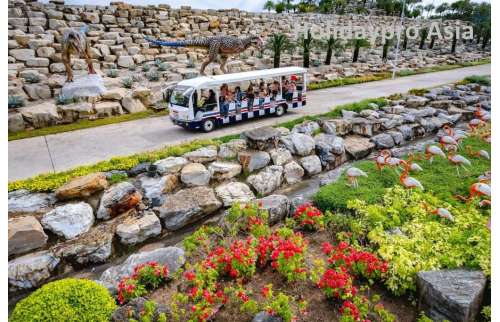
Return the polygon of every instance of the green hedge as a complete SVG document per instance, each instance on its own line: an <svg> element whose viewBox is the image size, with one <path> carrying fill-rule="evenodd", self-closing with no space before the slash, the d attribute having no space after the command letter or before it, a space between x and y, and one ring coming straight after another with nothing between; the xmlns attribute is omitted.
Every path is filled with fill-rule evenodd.
<svg viewBox="0 0 500 322"><path fill-rule="evenodd" d="M322 210L345 210L349 200L359 199L371 203L382 201L381 200L386 188L389 188L399 183L399 175L393 169L385 168L380 172L376 169L374 161L365 161L356 162L352 165L368 173L368 177L362 177L358 179L359 187L355 189L346 186L347 181L344 173L336 183L324 186L315 194L314 201ZM413 173L410 175L420 181L426 190L432 192L441 199L453 204L459 203L453 196L457 194L468 195L469 186L476 181L478 176L491 168L490 160L485 159L481 157L470 157L462 149L458 153L463 155L471 161L472 165L469 172L460 169L460 176L457 176L456 169L448 160L439 157L435 158L431 165L427 160L416 161L424 170L418 173ZM469 145L476 151L482 148L490 153L491 145L475 137L471 137L464 140L462 144L464 147Z"/></svg>
<svg viewBox="0 0 500 322"><path fill-rule="evenodd" d="M178 156L205 146L212 145L219 145L220 141L210 140L197 140L184 144L166 147L162 149L150 152L146 152L123 157L115 157L108 160L99 162L93 165L81 166L70 170L54 173L43 174L27 179L10 182L8 186L9 191L21 189L26 189L30 191L43 192L52 191L58 188L73 178L97 172L104 172L114 170L128 170L142 162L153 162L171 156Z"/></svg>
<svg viewBox="0 0 500 322"><path fill-rule="evenodd" d="M18 303L15 308L10 319L11 322L93 322L105 322L109 321L112 314L116 307L115 301L108 292L106 288L93 281L84 279L75 279L70 278L48 283Z"/></svg>

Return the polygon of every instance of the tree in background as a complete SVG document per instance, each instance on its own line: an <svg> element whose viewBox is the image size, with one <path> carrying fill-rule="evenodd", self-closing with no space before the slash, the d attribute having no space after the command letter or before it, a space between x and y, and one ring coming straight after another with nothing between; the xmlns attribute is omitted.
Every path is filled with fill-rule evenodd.
<svg viewBox="0 0 500 322"><path fill-rule="evenodd" d="M351 39L348 44L349 44L350 47L354 48L353 53L353 57L352 62L357 62L358 60L359 53L361 48L368 47L370 47L370 42L366 39L363 38L359 39L355 38L357 39Z"/></svg>
<svg viewBox="0 0 500 322"><path fill-rule="evenodd" d="M279 2L274 5L274 10L275 8L276 13L280 13L284 12L286 8L286 4L283 2Z"/></svg>
<svg viewBox="0 0 500 322"><path fill-rule="evenodd" d="M273 34L267 41L267 48L273 52L273 64L274 68L280 68L280 63L281 53L286 50L290 51L293 49L293 45L285 34Z"/></svg>
<svg viewBox="0 0 500 322"><path fill-rule="evenodd" d="M264 9L269 11L267 12L269 12L274 9L274 7L275 5L273 1L269 0L264 4L263 10Z"/></svg>
<svg viewBox="0 0 500 322"><path fill-rule="evenodd" d="M344 45L342 39L333 37L333 35L330 35L329 38L320 39L316 41L316 46L321 49L326 50L326 56L324 64L326 65L330 65L331 63L331 59L334 52L336 56L342 52L344 48Z"/></svg>
<svg viewBox="0 0 500 322"><path fill-rule="evenodd" d="M430 15L436 7L432 4L429 4L423 7L424 10L427 14L427 18L431 17L430 16Z"/></svg>
<svg viewBox="0 0 500 322"><path fill-rule="evenodd" d="M303 54L303 67L308 68L310 64L310 53L311 49L313 46L313 40L310 29L307 32L307 37L303 35L300 36L298 42L298 46L302 48Z"/></svg>

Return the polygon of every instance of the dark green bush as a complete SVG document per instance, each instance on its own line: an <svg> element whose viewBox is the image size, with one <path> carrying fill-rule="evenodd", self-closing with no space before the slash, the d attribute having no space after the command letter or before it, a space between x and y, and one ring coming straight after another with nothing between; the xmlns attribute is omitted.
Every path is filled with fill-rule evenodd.
<svg viewBox="0 0 500 322"><path fill-rule="evenodd" d="M45 285L17 304L10 319L11 322L69 322L76 321L101 322L109 321L112 314L116 306L115 301L108 292L106 288L93 281L84 279L76 279L68 278L49 283Z"/></svg>

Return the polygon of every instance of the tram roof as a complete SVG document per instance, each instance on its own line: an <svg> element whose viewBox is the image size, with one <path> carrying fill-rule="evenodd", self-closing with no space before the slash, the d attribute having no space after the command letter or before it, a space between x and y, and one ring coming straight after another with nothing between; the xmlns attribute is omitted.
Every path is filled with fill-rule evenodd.
<svg viewBox="0 0 500 322"><path fill-rule="evenodd" d="M218 86L223 83L231 83L251 80L272 78L275 77L292 75L297 74L304 74L307 72L307 68L298 67L284 67L280 68L257 70L245 72L208 76L203 76L185 80L179 82L177 85L182 86L187 86L197 88Z"/></svg>

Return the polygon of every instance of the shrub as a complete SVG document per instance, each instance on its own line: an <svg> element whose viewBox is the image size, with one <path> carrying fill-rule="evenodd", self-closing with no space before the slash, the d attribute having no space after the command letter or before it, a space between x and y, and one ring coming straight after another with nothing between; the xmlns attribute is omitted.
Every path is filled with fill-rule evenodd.
<svg viewBox="0 0 500 322"><path fill-rule="evenodd" d="M129 66L128 69L130 71L135 71L137 68L138 67L134 64L133 64Z"/></svg>
<svg viewBox="0 0 500 322"><path fill-rule="evenodd" d="M200 248L204 250L208 253L210 245L211 245L210 240L211 235L216 234L222 234L222 229L217 226L208 226L204 225L183 240L183 246L186 252L190 253Z"/></svg>
<svg viewBox="0 0 500 322"><path fill-rule="evenodd" d="M153 70L149 72L146 76L149 81L158 81L160 79L160 75L159 74L156 70Z"/></svg>
<svg viewBox="0 0 500 322"><path fill-rule="evenodd" d="M37 74L29 74L24 77L24 78L27 83L31 83L31 84L35 83L39 83L40 81L40 76Z"/></svg>
<svg viewBox="0 0 500 322"><path fill-rule="evenodd" d="M148 72L150 70L151 66L148 64L144 64L142 67L142 71L144 72Z"/></svg>
<svg viewBox="0 0 500 322"><path fill-rule="evenodd" d="M25 105L25 101L23 97L13 95L9 95L8 98L8 109L10 109L22 107Z"/></svg>
<svg viewBox="0 0 500 322"><path fill-rule="evenodd" d="M109 179L108 178L108 183L111 185L124 181L125 181L128 179L128 175L125 173L118 172L116 173L112 173Z"/></svg>
<svg viewBox="0 0 500 322"><path fill-rule="evenodd" d="M134 82L135 81L131 78L133 77L127 77L121 80L122 84L123 87L128 89L132 88L132 86Z"/></svg>
<svg viewBox="0 0 500 322"><path fill-rule="evenodd" d="M76 279L68 278L49 283L43 286L21 301L17 304L11 316L10 321L15 322L38 321L42 322L51 321L55 322L86 321L106 322L110 320L112 314L116 306L114 299L111 297L106 288L93 281L82 279Z"/></svg>
<svg viewBox="0 0 500 322"><path fill-rule="evenodd" d="M167 318L165 313L163 312L158 314L158 319L154 320L155 316L156 304L154 301L150 300L144 302L144 308L140 313L139 311L140 316L139 317L140 320L138 321L132 318L127 321L130 322L150 322L154 321L161 322L167 322Z"/></svg>
<svg viewBox="0 0 500 322"><path fill-rule="evenodd" d="M232 278L241 278L239 277L247 278L251 277L255 272L256 267L257 255L254 247L255 241L254 237L249 237L245 240L236 240L230 245L229 249L222 247L218 247L208 255L207 261L213 265L221 275L227 274Z"/></svg>
<svg viewBox="0 0 500 322"><path fill-rule="evenodd" d="M118 70L116 69L109 69L107 73L107 77L114 78L116 78L118 75Z"/></svg>
<svg viewBox="0 0 500 322"><path fill-rule="evenodd" d="M491 84L491 78L487 76L482 76L474 75L472 76L466 77L463 82L466 83L476 83L481 85L490 86Z"/></svg>
<svg viewBox="0 0 500 322"><path fill-rule="evenodd" d="M409 94L418 96L422 96L429 92L429 90L425 88L413 88L408 91Z"/></svg>

